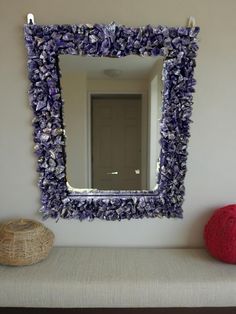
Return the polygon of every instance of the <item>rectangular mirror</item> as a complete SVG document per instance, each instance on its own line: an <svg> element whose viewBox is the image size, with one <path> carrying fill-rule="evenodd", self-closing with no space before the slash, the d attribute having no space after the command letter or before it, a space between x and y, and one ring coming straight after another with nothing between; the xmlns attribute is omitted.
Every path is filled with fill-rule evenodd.
<svg viewBox="0 0 236 314"><path fill-rule="evenodd" d="M198 49L197 41L198 27L175 27L157 26L127 27L113 23L109 24L57 25L25 25L25 39L28 52L28 64L30 85L29 96L34 115L33 123L34 131L34 150L37 158L43 218L91 220L95 218L106 220L114 220L163 217L182 218L182 207L185 192L184 181L187 168L187 148L190 135L190 127L195 80L194 75L196 53ZM163 82L163 95L161 96L161 71Z"/></svg>
<svg viewBox="0 0 236 314"><path fill-rule="evenodd" d="M151 190L155 188L157 166L160 149L159 143L160 135L160 126L162 91L162 78L163 58L151 57L128 56L124 58L101 58L81 56L61 55L59 59L61 78L62 96L64 100L64 116L66 136L67 178L69 185L79 189L118 190Z"/></svg>

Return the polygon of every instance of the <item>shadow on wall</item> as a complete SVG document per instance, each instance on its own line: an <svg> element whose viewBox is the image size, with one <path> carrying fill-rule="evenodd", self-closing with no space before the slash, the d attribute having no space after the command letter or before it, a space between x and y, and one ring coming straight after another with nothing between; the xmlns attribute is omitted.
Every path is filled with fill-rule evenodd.
<svg viewBox="0 0 236 314"><path fill-rule="evenodd" d="M204 213L202 213L197 217L193 220L193 223L189 225L189 234L187 243L188 243L190 247L195 241L196 237L196 234L200 234L200 237L197 238L199 238L201 237L203 245L204 245L204 241L203 234L205 226L208 221L214 212L219 206L217 208L217 206L213 208L206 208ZM199 245L195 247L203 247Z"/></svg>

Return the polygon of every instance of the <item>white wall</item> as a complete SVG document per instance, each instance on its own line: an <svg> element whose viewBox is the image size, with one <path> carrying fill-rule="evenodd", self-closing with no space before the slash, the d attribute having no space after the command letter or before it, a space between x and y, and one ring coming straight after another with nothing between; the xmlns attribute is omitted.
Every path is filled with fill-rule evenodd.
<svg viewBox="0 0 236 314"><path fill-rule="evenodd" d="M36 165L32 150L33 146L31 121L32 115L28 102L27 92L28 84L26 66L26 51L24 47L22 28L26 13L33 12L37 22L43 24L66 23L93 23L97 22L108 23L114 20L121 24L136 26L147 24L163 24L175 26L185 25L188 16L194 15L201 28L199 55L197 61L196 76L198 83L194 99L193 124L191 128L192 135L189 148L188 171L186 179L186 200L184 204L184 220L153 219L137 221L111 222L95 221L91 223L74 221L46 221L46 225L55 232L57 245L122 246L191 247L202 245L202 229L213 209L222 205L235 202L236 146L236 127L235 82L236 64L235 59L236 43L235 39L236 21L235 16L236 0L149 0L145 1L129 0L112 1L108 0L49 0L34 1L30 0L0 0L0 36L1 40L0 59L0 79L1 103L0 108L1 166L1 205L0 218L27 217L39 219L37 212L39 206L39 192L36 185L37 175L35 171Z"/></svg>
<svg viewBox="0 0 236 314"><path fill-rule="evenodd" d="M120 80L116 79L108 80L110 79L104 80L97 80L92 79L88 80L88 91L92 93L94 92L103 93L109 92L114 93L133 93L131 92L140 93L146 93L147 91L148 85L146 81L147 80L136 79L138 80Z"/></svg>
<svg viewBox="0 0 236 314"><path fill-rule="evenodd" d="M87 125L87 78L86 73L81 72L79 73L66 73L63 68L61 68L62 76L61 83L64 102L65 103L64 110L64 118L66 134L67 171L67 179L70 185L77 188L84 188L88 187L88 180L87 171L88 167L87 140L88 142Z"/></svg>
<svg viewBox="0 0 236 314"><path fill-rule="evenodd" d="M149 131L149 137L148 135L149 143L148 157L149 163L149 178L148 176L149 189L153 189L156 188L156 181L157 173L159 170L159 165L160 145L159 140L160 142L160 124L161 116L162 96L163 84L162 80L162 76L163 60L160 58L155 64L153 68L149 77L148 86L149 86L148 90L149 98L149 111L148 115L149 121L148 125Z"/></svg>

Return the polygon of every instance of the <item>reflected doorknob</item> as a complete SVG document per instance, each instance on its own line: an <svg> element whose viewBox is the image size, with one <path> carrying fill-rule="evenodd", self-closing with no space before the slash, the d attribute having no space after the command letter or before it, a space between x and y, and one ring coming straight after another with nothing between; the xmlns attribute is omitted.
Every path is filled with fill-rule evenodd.
<svg viewBox="0 0 236 314"><path fill-rule="evenodd" d="M135 169L135 174L138 175L140 174L140 169Z"/></svg>

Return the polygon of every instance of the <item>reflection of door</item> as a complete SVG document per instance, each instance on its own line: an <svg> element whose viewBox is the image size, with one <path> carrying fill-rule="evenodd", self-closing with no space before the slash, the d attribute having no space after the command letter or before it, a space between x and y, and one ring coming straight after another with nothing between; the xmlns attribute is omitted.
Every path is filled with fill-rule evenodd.
<svg viewBox="0 0 236 314"><path fill-rule="evenodd" d="M92 188L108 190L130 190L132 189L141 190L141 101L141 95L103 95L101 96L92 96Z"/></svg>

